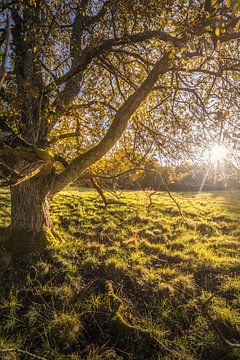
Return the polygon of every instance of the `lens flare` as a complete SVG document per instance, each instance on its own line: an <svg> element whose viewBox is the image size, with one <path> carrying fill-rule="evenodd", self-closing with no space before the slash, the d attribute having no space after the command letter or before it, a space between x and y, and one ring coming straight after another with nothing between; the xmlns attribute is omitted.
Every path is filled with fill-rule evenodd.
<svg viewBox="0 0 240 360"><path fill-rule="evenodd" d="M221 162L227 157L228 151L225 145L221 144L215 144L211 149L210 153L211 161L212 164L216 165Z"/></svg>

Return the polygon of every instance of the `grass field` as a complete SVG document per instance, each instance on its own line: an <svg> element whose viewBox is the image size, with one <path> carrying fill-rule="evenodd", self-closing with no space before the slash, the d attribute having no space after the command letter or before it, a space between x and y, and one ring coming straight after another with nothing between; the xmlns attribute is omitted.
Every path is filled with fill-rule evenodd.
<svg viewBox="0 0 240 360"><path fill-rule="evenodd" d="M178 205L165 193L149 198L149 192L119 192L119 203L111 205L106 209L94 191L70 190L57 195L51 205L53 220L61 235L62 242L53 241L48 251L27 270L14 271L11 267L0 274L0 347L19 348L49 359L136 359L223 360L240 359L240 349L231 349L223 339L240 344L240 192L172 194ZM10 204L9 194L3 189L0 194L0 227L9 224ZM13 353L2 354L3 359L28 359L27 355Z"/></svg>

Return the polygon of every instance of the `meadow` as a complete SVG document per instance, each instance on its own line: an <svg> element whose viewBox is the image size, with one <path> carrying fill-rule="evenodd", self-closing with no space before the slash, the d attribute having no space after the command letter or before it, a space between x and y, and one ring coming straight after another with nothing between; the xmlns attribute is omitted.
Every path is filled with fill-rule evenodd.
<svg viewBox="0 0 240 360"><path fill-rule="evenodd" d="M172 193L173 199L165 192L154 194L142 191L124 191L118 194L118 200L106 208L94 190L69 189L58 194L51 203L52 218L58 233L58 240L53 236L48 250L39 257L34 258L28 270L22 264L16 272L12 265L0 272L0 348L14 348L23 349L48 360L107 359L212 360L227 360L240 359L240 349L230 344L240 342L240 192L184 193ZM10 201L8 190L1 189L0 194L0 227L9 225ZM28 354L10 352L1 354L1 359L32 359Z"/></svg>

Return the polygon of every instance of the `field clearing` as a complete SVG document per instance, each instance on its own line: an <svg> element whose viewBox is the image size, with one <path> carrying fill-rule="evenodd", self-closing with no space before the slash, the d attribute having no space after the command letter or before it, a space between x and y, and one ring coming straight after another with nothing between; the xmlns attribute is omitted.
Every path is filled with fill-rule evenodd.
<svg viewBox="0 0 240 360"><path fill-rule="evenodd" d="M62 242L53 240L48 251L28 269L16 273L11 267L0 274L0 347L15 347L26 349L47 359L136 359L225 360L240 359L240 352L227 346L214 329L213 322L226 340L240 343L240 192L184 193L172 193L173 199L166 193L150 196L151 192L135 191L118 192L118 202L105 208L95 190L69 189L57 195L51 203L52 219L61 236ZM10 201L8 190L0 189L0 227L9 225ZM206 310L210 320L204 311L203 304L213 295ZM4 359L28 359L9 354ZM5 283L11 274L12 282Z"/></svg>

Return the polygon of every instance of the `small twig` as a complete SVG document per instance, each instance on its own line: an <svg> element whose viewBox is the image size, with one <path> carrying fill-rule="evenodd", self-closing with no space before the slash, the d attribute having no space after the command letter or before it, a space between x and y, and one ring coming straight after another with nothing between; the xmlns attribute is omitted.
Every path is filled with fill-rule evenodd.
<svg viewBox="0 0 240 360"><path fill-rule="evenodd" d="M37 355L31 353L27 351L16 348L6 349L0 348L0 353L11 353L15 352L15 353L27 355L34 359L41 360L47 360L47 359Z"/></svg>
<svg viewBox="0 0 240 360"><path fill-rule="evenodd" d="M145 171L145 169L137 168L139 167L135 167L130 169L114 175L110 176L98 174L93 173L92 176L95 178L99 178L109 180L124 176L125 175L129 173L131 173L137 171Z"/></svg>
<svg viewBox="0 0 240 360"><path fill-rule="evenodd" d="M180 215L184 222L185 222L185 219L180 206L176 199L174 197L171 193L161 174L159 171L159 174L161 181L167 192L169 196L173 201L177 207Z"/></svg>
<svg viewBox="0 0 240 360"><path fill-rule="evenodd" d="M162 173L152 170L147 170L152 173L159 175L161 181L170 198L171 198L176 205L178 209L180 215L184 222L186 221L182 212L181 208L179 204L170 191L161 174ZM107 176L95 174L92 174L93 177L97 178L108 179L112 179L117 178L136 171L143 171L143 173L146 169L139 167L135 167L131 169L130 169L118 174L111 176ZM152 192L149 197L150 203L148 206L148 211L152 203L151 196L158 192L156 191Z"/></svg>
<svg viewBox="0 0 240 360"><path fill-rule="evenodd" d="M149 204L147 206L147 210L148 212L153 203L152 199L152 195L153 196L158 192L154 190L154 191L149 194L148 196L149 200Z"/></svg>

